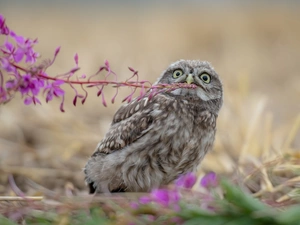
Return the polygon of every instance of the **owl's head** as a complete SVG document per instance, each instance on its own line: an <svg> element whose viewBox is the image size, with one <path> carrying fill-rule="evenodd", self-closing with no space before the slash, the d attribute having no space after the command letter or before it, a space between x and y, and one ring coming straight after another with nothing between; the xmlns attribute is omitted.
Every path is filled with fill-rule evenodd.
<svg viewBox="0 0 300 225"><path fill-rule="evenodd" d="M164 84L181 83L194 84L198 87L196 89L184 88L180 88L170 92L175 95L188 96L194 96L199 98L204 101L208 101L213 100L222 102L223 92L222 88L222 84L217 73L215 72L213 68L209 63L205 61L191 60L180 60L171 64L161 75L156 83L166 83Z"/></svg>

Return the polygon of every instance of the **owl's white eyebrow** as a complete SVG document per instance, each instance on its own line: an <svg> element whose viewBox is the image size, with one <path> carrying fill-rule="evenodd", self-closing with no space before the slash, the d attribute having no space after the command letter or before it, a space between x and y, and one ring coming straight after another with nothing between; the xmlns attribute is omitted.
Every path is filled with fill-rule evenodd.
<svg viewBox="0 0 300 225"><path fill-rule="evenodd" d="M182 70L184 73L184 68L179 67L175 67L175 68L168 70L171 72L173 72L177 70Z"/></svg>
<svg viewBox="0 0 300 225"><path fill-rule="evenodd" d="M200 75L204 73L206 73L210 75L211 77L212 75L211 71L208 70L208 69L204 69L202 70L197 74Z"/></svg>

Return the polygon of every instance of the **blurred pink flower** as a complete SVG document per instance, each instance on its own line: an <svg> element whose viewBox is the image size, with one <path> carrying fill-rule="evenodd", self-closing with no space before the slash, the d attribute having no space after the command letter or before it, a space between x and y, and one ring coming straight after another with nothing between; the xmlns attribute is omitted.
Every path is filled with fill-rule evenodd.
<svg viewBox="0 0 300 225"><path fill-rule="evenodd" d="M22 57L26 56L25 62L34 63L35 63L38 56L40 55L33 50L33 46L38 43L37 39L33 40L29 39L30 38L25 39L23 36L17 35L12 31L10 33L10 36L14 38L16 42L18 47L15 52L15 54L17 58L18 61L15 62L19 62L24 58Z"/></svg>
<svg viewBox="0 0 300 225"><path fill-rule="evenodd" d="M182 175L175 181L175 185L178 187L188 188L189 189L193 187L196 182L197 178L195 174L191 172L192 173L188 173L184 175Z"/></svg>
<svg viewBox="0 0 300 225"><path fill-rule="evenodd" d="M17 72L16 68L9 63L11 62L7 61L9 60L5 58L1 58L1 68L5 70L5 71L9 73L12 72L14 74L18 73Z"/></svg>
<svg viewBox="0 0 300 225"><path fill-rule="evenodd" d="M217 187L218 185L218 180L216 174L214 172L210 172L206 174L201 180L200 184L201 186L206 188Z"/></svg>
<svg viewBox="0 0 300 225"><path fill-rule="evenodd" d="M58 97L62 96L66 93L65 92L64 90L60 88L60 85L64 84L64 81L58 80L53 82L49 84L48 84L44 90L45 91L47 92L46 98L46 102L51 101L53 98L53 96Z"/></svg>
<svg viewBox="0 0 300 225"><path fill-rule="evenodd" d="M36 78L34 78L30 75L28 74L24 74L20 79L20 83L19 90L22 94L23 95L29 94L31 92L34 96L39 94L40 90L40 88L44 87L44 81Z"/></svg>
<svg viewBox="0 0 300 225"><path fill-rule="evenodd" d="M156 189L151 192L152 199L156 202L166 207L169 206L171 205L169 204L175 204L179 202L180 198L179 194L177 190L160 189Z"/></svg>
<svg viewBox="0 0 300 225"><path fill-rule="evenodd" d="M36 97L34 96L27 96L24 100L24 104L27 105L31 104L32 102L35 106L37 104L35 103L41 104L40 100Z"/></svg>

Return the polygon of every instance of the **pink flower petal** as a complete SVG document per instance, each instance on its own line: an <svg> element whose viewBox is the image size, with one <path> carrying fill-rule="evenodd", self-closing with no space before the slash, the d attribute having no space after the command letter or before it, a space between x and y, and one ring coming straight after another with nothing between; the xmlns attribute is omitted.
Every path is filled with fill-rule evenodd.
<svg viewBox="0 0 300 225"><path fill-rule="evenodd" d="M24 57L24 53L23 49L19 48L18 48L15 53L14 55L14 59L16 63L20 63L18 62L22 61L23 57Z"/></svg>
<svg viewBox="0 0 300 225"><path fill-rule="evenodd" d="M12 53L14 49L14 48L13 44L7 41L6 41L4 45L5 45L6 49L9 50L10 53Z"/></svg>
<svg viewBox="0 0 300 225"><path fill-rule="evenodd" d="M41 105L41 103L39 99L37 97L33 96L33 101L36 106L36 102L37 103Z"/></svg>
<svg viewBox="0 0 300 225"><path fill-rule="evenodd" d="M170 202L169 193L167 189L156 189L152 191L151 194L154 200L155 201L160 204L166 207L168 206Z"/></svg>
<svg viewBox="0 0 300 225"><path fill-rule="evenodd" d="M48 90L46 97L46 101L47 103L53 99L53 94L51 90L49 92Z"/></svg>
<svg viewBox="0 0 300 225"><path fill-rule="evenodd" d="M193 187L196 182L197 178L195 174L193 173L189 173L184 175L183 175L178 178L175 183L176 185L176 186L190 189L191 188Z"/></svg>
<svg viewBox="0 0 300 225"><path fill-rule="evenodd" d="M205 188L214 187L218 186L218 180L216 174L213 172L211 172L207 174L201 179L200 185Z"/></svg>
<svg viewBox="0 0 300 225"><path fill-rule="evenodd" d="M78 64L78 54L76 53L74 57L74 59L77 66Z"/></svg>
<svg viewBox="0 0 300 225"><path fill-rule="evenodd" d="M54 90L54 94L57 96L63 96L65 94L64 90L63 90L59 88L55 88Z"/></svg>
<svg viewBox="0 0 300 225"><path fill-rule="evenodd" d="M16 80L8 80L5 85L6 87L6 89L12 89L16 88L17 82Z"/></svg>
<svg viewBox="0 0 300 225"><path fill-rule="evenodd" d="M22 36L17 35L13 32L11 32L11 36L14 38L17 43L21 45L25 43L25 38Z"/></svg>

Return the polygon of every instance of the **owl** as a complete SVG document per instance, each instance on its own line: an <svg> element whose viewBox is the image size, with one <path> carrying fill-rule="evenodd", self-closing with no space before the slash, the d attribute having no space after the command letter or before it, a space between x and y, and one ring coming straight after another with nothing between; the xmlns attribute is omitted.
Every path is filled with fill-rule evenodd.
<svg viewBox="0 0 300 225"><path fill-rule="evenodd" d="M222 84L217 73L208 62L195 60L180 60L173 63L164 71L155 84L163 84L184 83L197 85L194 89L181 86L175 90L160 92L153 96L146 95L142 98L134 100L121 106L114 115L110 128L88 161L84 169L85 180L90 189L90 193L125 192L146 192L158 187L169 184L181 175L190 172L195 171L207 152L212 148L216 131L216 122L223 100Z"/></svg>

